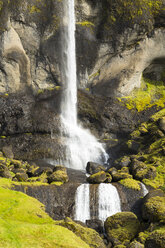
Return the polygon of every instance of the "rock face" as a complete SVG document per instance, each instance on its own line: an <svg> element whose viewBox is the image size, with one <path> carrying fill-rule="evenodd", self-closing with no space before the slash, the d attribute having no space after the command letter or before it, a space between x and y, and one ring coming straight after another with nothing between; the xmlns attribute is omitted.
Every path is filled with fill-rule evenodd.
<svg viewBox="0 0 165 248"><path fill-rule="evenodd" d="M113 0L95 1L77 0L75 6L77 23L76 26L77 62L79 83L81 87L91 87L94 92L108 96L116 94L123 95L130 93L133 88L140 86L140 79L143 71L150 74L154 71L154 75L158 76L158 71L164 71L163 61L159 60L159 63L153 62L163 57L165 52L164 45L164 0L155 2L152 0L150 5L147 1L136 2L132 5L129 1L126 4L124 0ZM2 22L1 35L0 34L1 52L1 92L13 92L19 90L23 90L29 84L35 92L39 89L43 89L61 85L61 76L60 71L61 67L60 54L61 40L60 33L63 27L61 20L63 17L62 2L58 1L41 1L31 0L26 3L17 0L16 6L12 6L11 3L7 3L1 10ZM153 68L153 64L156 64L156 69Z"/></svg>

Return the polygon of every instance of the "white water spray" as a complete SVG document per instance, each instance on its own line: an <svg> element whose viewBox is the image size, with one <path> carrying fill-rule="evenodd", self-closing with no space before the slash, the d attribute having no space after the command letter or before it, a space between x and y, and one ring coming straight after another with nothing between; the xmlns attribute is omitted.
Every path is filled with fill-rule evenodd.
<svg viewBox="0 0 165 248"><path fill-rule="evenodd" d="M85 221L90 219L90 197L89 188L89 184L82 184L77 188L75 200L75 218L73 219L81 221L85 223Z"/></svg>
<svg viewBox="0 0 165 248"><path fill-rule="evenodd" d="M141 184L143 196L147 195L149 191L148 190L144 184L142 182Z"/></svg>
<svg viewBox="0 0 165 248"><path fill-rule="evenodd" d="M107 217L108 217L119 212L121 212L121 207L120 198L117 190L116 187L110 184L101 183L99 186L99 219L103 221L105 221Z"/></svg>
<svg viewBox="0 0 165 248"><path fill-rule="evenodd" d="M62 130L62 134L66 137L66 143L67 149L66 154L65 161L62 161L65 166L76 169L80 169L84 170L88 161L91 161L101 163L107 161L108 157L102 145L97 140L89 131L82 128L77 122L77 87L76 64L75 41L75 21L74 4L74 0L65 0L63 5L64 7L64 15L63 22L64 31L62 37L62 79L65 88L63 94L61 109Z"/></svg>

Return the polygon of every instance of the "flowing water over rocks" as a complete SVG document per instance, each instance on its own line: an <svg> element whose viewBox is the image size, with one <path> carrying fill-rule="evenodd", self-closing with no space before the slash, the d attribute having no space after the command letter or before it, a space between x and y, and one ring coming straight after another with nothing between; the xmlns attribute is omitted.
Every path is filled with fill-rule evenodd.
<svg viewBox="0 0 165 248"><path fill-rule="evenodd" d="M120 198L117 190L115 186L108 184L107 184L102 183L98 185L82 184L78 187L76 192L75 207L75 220L78 220L84 222L87 220L92 219L98 219L104 222L106 218L118 212L121 212L121 207Z"/></svg>

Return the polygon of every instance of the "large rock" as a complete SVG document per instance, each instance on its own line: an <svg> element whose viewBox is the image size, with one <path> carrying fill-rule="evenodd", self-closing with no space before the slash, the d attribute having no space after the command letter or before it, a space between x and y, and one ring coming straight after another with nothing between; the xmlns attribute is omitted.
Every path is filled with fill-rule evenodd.
<svg viewBox="0 0 165 248"><path fill-rule="evenodd" d="M165 198L164 193L158 190L150 193L144 198L143 202L142 211L142 215L144 220L148 220L151 222L156 222L160 221L165 223Z"/></svg>
<svg viewBox="0 0 165 248"><path fill-rule="evenodd" d="M87 182L95 184L97 184L105 182L107 178L107 175L105 171L101 171L99 172L98 172L92 175L87 178Z"/></svg>
<svg viewBox="0 0 165 248"><path fill-rule="evenodd" d="M145 248L164 248L165 246L165 229L163 228L159 228L161 229L152 232L146 240L145 244Z"/></svg>
<svg viewBox="0 0 165 248"><path fill-rule="evenodd" d="M147 166L144 162L136 160L134 160L131 165L131 170L133 175L135 179L140 180L142 180L146 178L147 179L153 179L155 178L157 174L156 172L156 168L153 166Z"/></svg>
<svg viewBox="0 0 165 248"><path fill-rule="evenodd" d="M97 173L97 172L105 170L105 167L97 163L92 162L88 162L86 167L86 171L87 173L92 175L93 174Z"/></svg>
<svg viewBox="0 0 165 248"><path fill-rule="evenodd" d="M66 171L64 170L57 170L54 172L49 176L48 177L48 181L49 183L56 182L60 182L64 183L68 182L69 179Z"/></svg>
<svg viewBox="0 0 165 248"><path fill-rule="evenodd" d="M159 119L158 122L159 127L165 134L165 117L163 117Z"/></svg>
<svg viewBox="0 0 165 248"><path fill-rule="evenodd" d="M104 225L108 240L114 244L114 245L117 244L123 243L125 241L132 240L137 234L139 230L139 222L136 215L130 212L120 212L122 213L118 213L112 216L107 218Z"/></svg>

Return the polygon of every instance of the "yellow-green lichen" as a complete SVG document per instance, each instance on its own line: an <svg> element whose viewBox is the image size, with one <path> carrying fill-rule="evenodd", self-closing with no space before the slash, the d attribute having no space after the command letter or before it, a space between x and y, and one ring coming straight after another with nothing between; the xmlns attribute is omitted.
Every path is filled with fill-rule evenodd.
<svg viewBox="0 0 165 248"><path fill-rule="evenodd" d="M138 89L133 90L133 91L130 96L120 98L119 102L120 101L123 104L129 109L137 109L138 112L140 112L147 109L147 108L151 108L152 106L156 106L162 108L164 108L165 104L165 86L163 82L152 81L148 79L144 78L142 78L142 80L141 87Z"/></svg>
<svg viewBox="0 0 165 248"><path fill-rule="evenodd" d="M141 187L140 186L140 182L134 179L128 178L126 179L121 180L118 182L127 188L129 188L135 190L140 191Z"/></svg>

